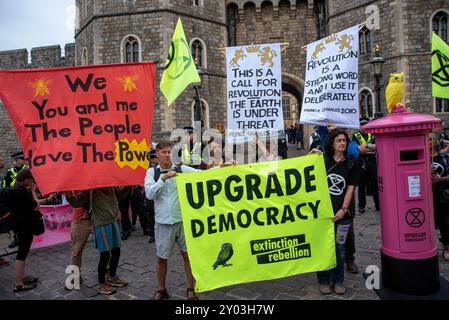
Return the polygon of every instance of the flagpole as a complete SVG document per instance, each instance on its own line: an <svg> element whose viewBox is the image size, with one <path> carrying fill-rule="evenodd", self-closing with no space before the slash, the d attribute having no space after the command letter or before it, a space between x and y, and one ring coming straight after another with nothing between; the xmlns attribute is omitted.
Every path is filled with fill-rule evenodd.
<svg viewBox="0 0 449 320"><path fill-rule="evenodd" d="M201 143L202 141L202 115L201 104L200 87L197 83L194 86L195 91L194 104L194 131L197 135L197 141ZM203 74L202 70L197 67L198 74L199 74L201 79L202 74Z"/></svg>

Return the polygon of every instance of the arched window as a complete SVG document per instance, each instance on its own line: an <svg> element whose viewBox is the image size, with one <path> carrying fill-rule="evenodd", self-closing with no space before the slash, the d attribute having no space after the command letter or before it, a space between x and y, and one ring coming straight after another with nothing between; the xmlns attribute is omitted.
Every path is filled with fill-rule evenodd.
<svg viewBox="0 0 449 320"><path fill-rule="evenodd" d="M443 11L438 11L434 16L432 20L432 30L442 39L447 42L449 37L448 32L448 13L447 13Z"/></svg>
<svg viewBox="0 0 449 320"><path fill-rule="evenodd" d="M432 23L432 30L443 40L448 43L449 36L448 31L448 20L449 14L445 11L439 11L433 16ZM440 113L449 112L449 99L435 98L435 113Z"/></svg>
<svg viewBox="0 0 449 320"><path fill-rule="evenodd" d="M363 90L362 90L359 96L359 107L360 117L364 117L373 118L374 116L373 105L373 101L372 94L369 90L365 89Z"/></svg>
<svg viewBox="0 0 449 320"><path fill-rule="evenodd" d="M131 35L124 38L121 45L122 49L122 59L121 59L123 63L130 63L141 62L141 42L140 40L137 36Z"/></svg>
<svg viewBox="0 0 449 320"><path fill-rule="evenodd" d="M195 38L196 39L192 39L191 44L190 44L192 56L196 63L198 67L206 68L207 66L206 48L205 43L201 39Z"/></svg>
<svg viewBox="0 0 449 320"><path fill-rule="evenodd" d="M201 108L202 128L204 129L208 129L210 128L209 115L209 106L207 102L203 99L201 99ZM195 105L195 101L193 101L191 108L192 112L191 113L192 124L194 125L194 117Z"/></svg>
<svg viewBox="0 0 449 320"><path fill-rule="evenodd" d="M81 59L81 66L87 66L88 64L88 52L86 47L85 46L82 50Z"/></svg>
<svg viewBox="0 0 449 320"><path fill-rule="evenodd" d="M231 3L227 8L227 13L228 35L228 45L231 46L235 46L237 42L237 28L239 21L238 11L238 7L235 3Z"/></svg>
<svg viewBox="0 0 449 320"><path fill-rule="evenodd" d="M371 33L369 29L364 26L359 32L359 50L361 54L368 53L372 52L371 51L372 42L371 37Z"/></svg>

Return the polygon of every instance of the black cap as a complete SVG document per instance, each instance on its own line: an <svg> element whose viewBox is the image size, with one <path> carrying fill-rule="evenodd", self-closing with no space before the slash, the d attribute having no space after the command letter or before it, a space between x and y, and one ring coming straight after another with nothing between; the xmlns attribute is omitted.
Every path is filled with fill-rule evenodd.
<svg viewBox="0 0 449 320"><path fill-rule="evenodd" d="M362 126L366 125L369 121L369 118L363 117L365 118L360 118L359 121L360 121L360 125Z"/></svg>
<svg viewBox="0 0 449 320"><path fill-rule="evenodd" d="M15 153L11 155L11 157L13 160L20 159L24 159L24 155L22 151Z"/></svg>
<svg viewBox="0 0 449 320"><path fill-rule="evenodd" d="M194 131L193 127L189 126L185 126L183 129L187 131L189 133L193 133Z"/></svg>

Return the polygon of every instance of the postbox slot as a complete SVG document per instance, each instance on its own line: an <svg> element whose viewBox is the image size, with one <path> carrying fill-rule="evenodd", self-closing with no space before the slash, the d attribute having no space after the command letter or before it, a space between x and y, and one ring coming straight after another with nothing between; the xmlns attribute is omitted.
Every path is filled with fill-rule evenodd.
<svg viewBox="0 0 449 320"><path fill-rule="evenodd" d="M421 149L417 150L401 150L400 153L400 161L403 162L413 161L422 160L423 158L423 150Z"/></svg>

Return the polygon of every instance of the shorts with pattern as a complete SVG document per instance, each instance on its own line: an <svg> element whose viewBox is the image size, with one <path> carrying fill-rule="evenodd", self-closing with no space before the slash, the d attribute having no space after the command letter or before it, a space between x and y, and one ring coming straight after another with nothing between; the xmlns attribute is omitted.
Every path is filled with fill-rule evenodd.
<svg viewBox="0 0 449 320"><path fill-rule="evenodd" d="M185 237L182 222L180 222L172 225L155 223L155 240L156 244L157 256L163 259L168 259L172 254L174 247L176 242L182 252L187 252Z"/></svg>

